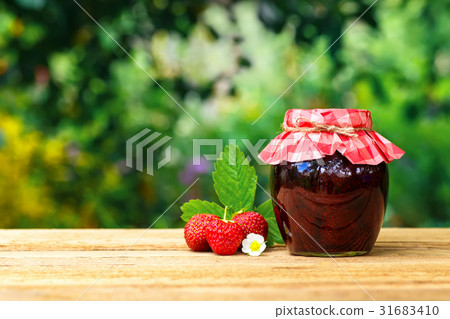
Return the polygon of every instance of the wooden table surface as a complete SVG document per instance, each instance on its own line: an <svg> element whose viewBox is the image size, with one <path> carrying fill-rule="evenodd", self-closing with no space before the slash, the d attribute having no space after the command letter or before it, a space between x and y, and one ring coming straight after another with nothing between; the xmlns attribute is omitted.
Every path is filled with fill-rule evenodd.
<svg viewBox="0 0 450 319"><path fill-rule="evenodd" d="M88 230L0 230L0 300L76 300L83 293L80 300L371 300L362 287L376 300L450 300L450 229L408 229L384 228L372 253L368 256L337 258L338 265L330 258L290 256L284 246L268 249L259 257L250 257L241 253L231 256L218 256L212 253L196 253L188 249L184 241L182 229L164 230L150 230L143 235L144 229L122 230L100 229ZM362 289L341 269L339 265L360 284ZM142 237L124 255L124 251L141 236ZM93 284L102 273L105 274Z"/></svg>

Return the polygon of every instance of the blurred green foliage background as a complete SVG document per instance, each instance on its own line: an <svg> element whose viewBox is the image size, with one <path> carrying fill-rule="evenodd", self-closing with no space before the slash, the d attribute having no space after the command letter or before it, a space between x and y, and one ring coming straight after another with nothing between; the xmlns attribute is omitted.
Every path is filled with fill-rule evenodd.
<svg viewBox="0 0 450 319"><path fill-rule="evenodd" d="M385 224L393 226L450 226L450 1L400 0L378 1L255 125L251 125L261 114L373 1L338 1L199 1L137 0L131 1L77 0L142 66L188 110L200 125L194 123L72 0L10 0L0 2L0 227L148 227L198 176L201 180L156 223L155 227L181 227L179 206L192 196L215 201L210 174L212 163L204 162L200 168L192 167L192 138L205 138L248 139L254 144L260 138L271 139L278 133L285 111L290 108L344 107L369 109L372 113L375 129L407 152L403 158L390 164L390 197ZM125 164L125 141L146 127L171 136L172 161L152 176L128 168ZM260 183L268 188L269 166L257 166ZM267 199L264 193L259 191L257 204Z"/></svg>

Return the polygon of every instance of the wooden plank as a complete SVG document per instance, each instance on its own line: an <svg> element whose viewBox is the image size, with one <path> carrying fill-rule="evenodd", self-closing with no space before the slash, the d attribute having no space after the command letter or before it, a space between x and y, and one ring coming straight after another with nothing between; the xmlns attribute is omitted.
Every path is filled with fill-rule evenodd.
<svg viewBox="0 0 450 319"><path fill-rule="evenodd" d="M194 253L185 246L182 229L170 230L150 230L83 296L82 300L366 300L370 299L342 270L332 259L324 258L290 256L284 247L269 248L261 257L253 258L240 253L233 256L218 256L212 253ZM136 239L144 233L144 229L122 230L0 230L0 300L74 300L100 275L113 264ZM347 258L336 258L337 262L377 300L450 300L450 229L404 229L384 228L372 253L367 256Z"/></svg>

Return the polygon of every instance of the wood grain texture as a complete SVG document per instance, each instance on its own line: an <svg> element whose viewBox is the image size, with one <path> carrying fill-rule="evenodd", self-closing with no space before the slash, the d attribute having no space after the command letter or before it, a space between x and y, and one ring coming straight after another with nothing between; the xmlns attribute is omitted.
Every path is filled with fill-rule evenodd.
<svg viewBox="0 0 450 319"><path fill-rule="evenodd" d="M128 247L135 243L125 255L91 288L83 295L82 300L371 300L331 258L290 256L284 247L269 248L261 257L253 258L240 253L233 256L218 256L212 253L194 253L185 246L182 229L164 230L148 230L136 244L135 241L146 231L142 229L124 230L98 229L94 230L0 230L0 300L74 300L123 254ZM406 229L384 228L373 251L369 256L337 258L337 262L377 300L450 300L450 229Z"/></svg>

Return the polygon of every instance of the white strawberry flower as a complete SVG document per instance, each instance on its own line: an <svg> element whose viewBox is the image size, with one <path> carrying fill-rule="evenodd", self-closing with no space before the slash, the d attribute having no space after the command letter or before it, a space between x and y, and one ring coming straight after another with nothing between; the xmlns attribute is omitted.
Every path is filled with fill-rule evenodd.
<svg viewBox="0 0 450 319"><path fill-rule="evenodd" d="M242 252L243 252L251 256L258 256L265 250L266 246L263 236L254 233L250 233L242 242Z"/></svg>

